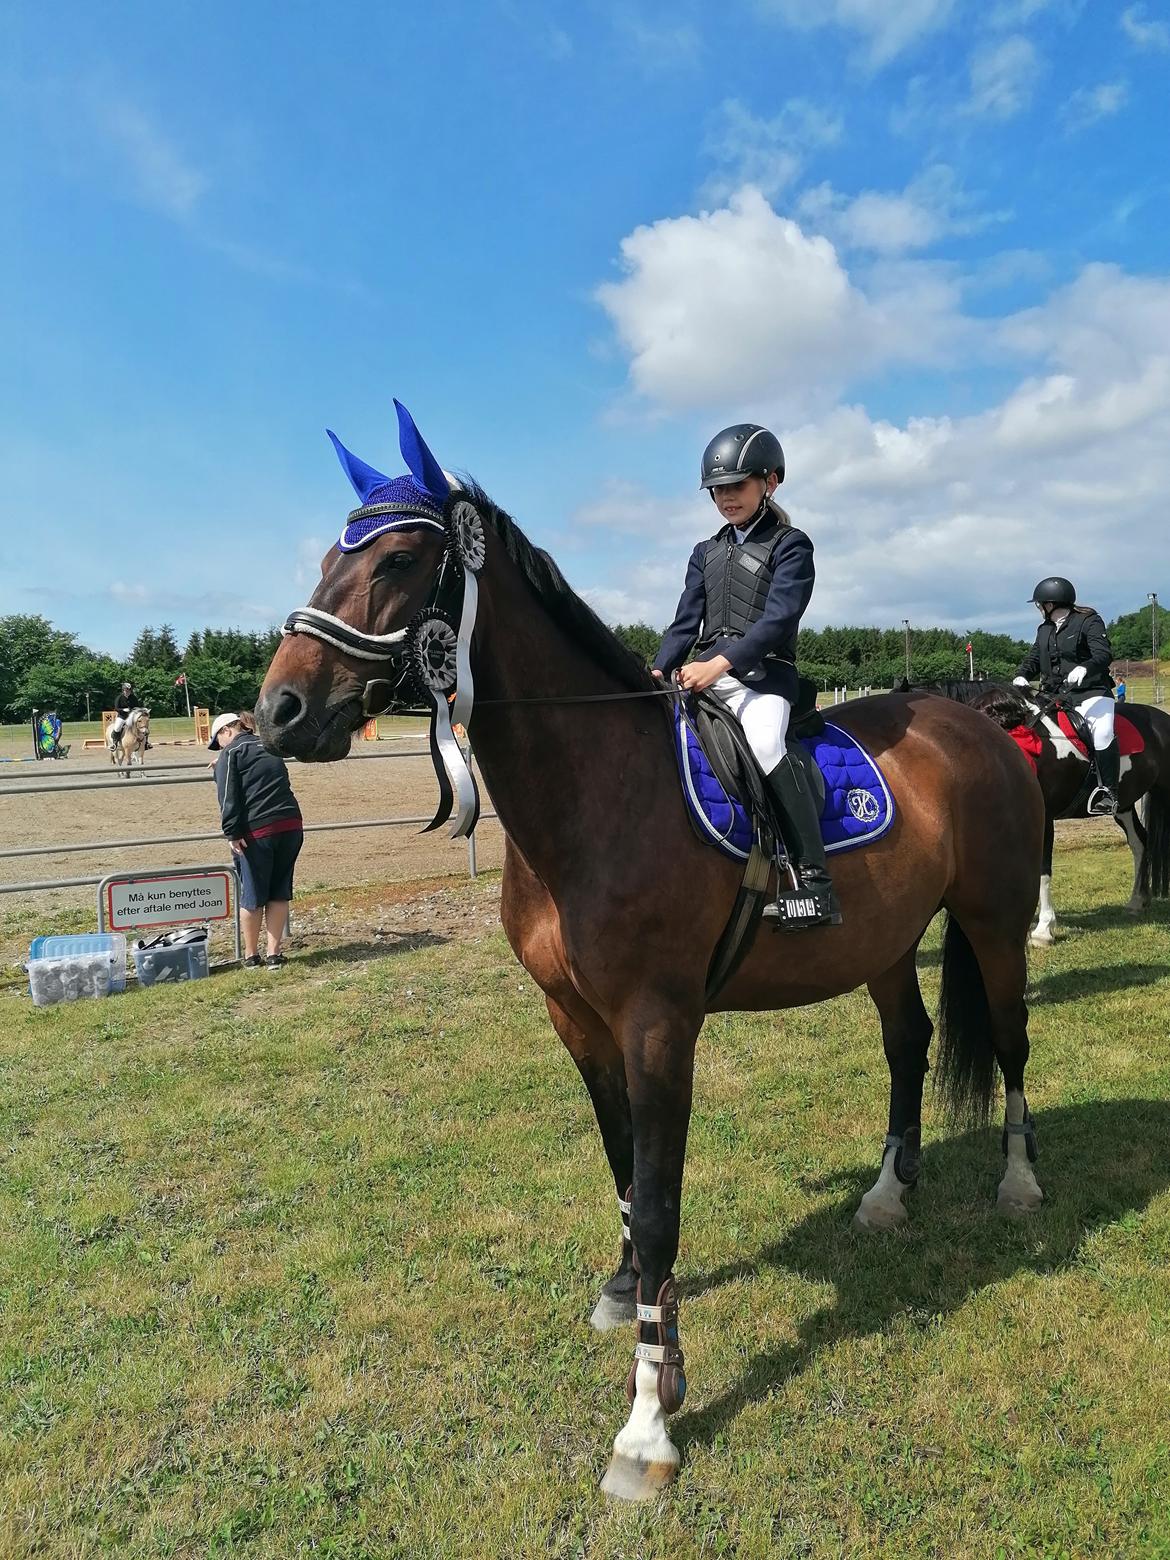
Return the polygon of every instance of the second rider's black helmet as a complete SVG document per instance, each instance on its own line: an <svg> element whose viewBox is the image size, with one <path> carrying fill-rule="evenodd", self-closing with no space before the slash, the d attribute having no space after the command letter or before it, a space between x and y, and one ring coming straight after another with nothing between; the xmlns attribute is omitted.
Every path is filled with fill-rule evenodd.
<svg viewBox="0 0 1170 1560"><path fill-rule="evenodd" d="M738 482L751 475L766 477L775 471L779 482L783 482L785 471L784 453L778 439L767 429L755 424L740 424L724 429L712 439L704 451L701 464L701 486L706 489Z"/></svg>
<svg viewBox="0 0 1170 1560"><path fill-rule="evenodd" d="M1057 606L1073 607L1076 602L1076 593L1073 584L1065 577L1052 576L1038 582L1030 599L1035 603L1051 603Z"/></svg>

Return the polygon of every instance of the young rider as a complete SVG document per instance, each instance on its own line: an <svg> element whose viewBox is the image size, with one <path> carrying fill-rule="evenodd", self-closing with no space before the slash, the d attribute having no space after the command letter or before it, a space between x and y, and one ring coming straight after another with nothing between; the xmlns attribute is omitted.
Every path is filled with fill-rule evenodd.
<svg viewBox="0 0 1170 1560"><path fill-rule="evenodd" d="M814 579L813 546L772 497L786 470L783 451L775 435L757 424L741 424L724 429L706 446L701 465L701 486L708 490L725 523L715 536L694 547L674 621L667 630L653 669L658 678L672 675L687 692L711 691L740 722L778 805L790 858L800 878L803 898L813 901L813 914L796 917L782 878L776 901L762 913L777 926L838 924L841 916L827 868L817 803L801 769L786 755L786 733L799 686L795 662L797 631L812 594ZM696 645L699 658L683 664Z"/></svg>
<svg viewBox="0 0 1170 1560"><path fill-rule="evenodd" d="M1020 665L1014 684L1025 688L1038 675L1042 693L1050 698L1063 691L1074 690L1076 709L1090 729L1099 784L1088 802L1089 813L1110 817L1118 812L1119 751L1114 732L1115 707L1110 669L1112 652L1104 621L1093 608L1077 605L1074 587L1065 577L1048 577L1038 583L1031 598L1043 615L1032 650Z"/></svg>

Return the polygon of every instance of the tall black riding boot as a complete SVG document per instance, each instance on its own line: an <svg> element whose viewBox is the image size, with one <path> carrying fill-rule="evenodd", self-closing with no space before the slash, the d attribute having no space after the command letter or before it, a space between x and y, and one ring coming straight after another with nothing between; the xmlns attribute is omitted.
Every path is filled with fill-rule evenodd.
<svg viewBox="0 0 1170 1560"><path fill-rule="evenodd" d="M777 805L784 833L784 842L800 882L800 890L794 890L781 873L776 901L765 907L761 916L778 930L840 924L842 917L827 867L817 804L803 770L787 756L766 778Z"/></svg>
<svg viewBox="0 0 1170 1560"><path fill-rule="evenodd" d="M1089 799L1087 810L1093 816L1115 816L1119 808L1118 790L1120 781L1120 756L1118 742L1115 738L1106 749L1095 751L1094 758L1099 784Z"/></svg>

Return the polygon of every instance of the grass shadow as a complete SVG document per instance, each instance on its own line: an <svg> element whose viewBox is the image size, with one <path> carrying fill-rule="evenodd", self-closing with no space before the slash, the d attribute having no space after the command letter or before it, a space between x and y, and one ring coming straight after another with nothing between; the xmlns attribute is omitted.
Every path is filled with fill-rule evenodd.
<svg viewBox="0 0 1170 1560"><path fill-rule="evenodd" d="M1121 928L1134 929L1151 923L1170 926L1170 906L1156 901L1139 915L1135 916L1119 905L1101 906L1088 911L1066 913L1058 909L1058 923L1068 927L1074 927L1086 930L1101 930Z"/></svg>
<svg viewBox="0 0 1170 1560"><path fill-rule="evenodd" d="M1126 963L1093 968L1079 968L1041 977L1030 984L1027 999L1030 1005L1063 1003L1101 994L1154 983L1170 974L1170 964L1151 965L1136 963Z"/></svg>
<svg viewBox="0 0 1170 1560"><path fill-rule="evenodd" d="M425 931L405 933L379 939L359 940L311 949L305 952L291 951L290 962L299 966L310 966L331 962L363 962L441 945L451 941L448 937ZM303 937L310 934L296 934Z"/></svg>
<svg viewBox="0 0 1170 1560"><path fill-rule="evenodd" d="M1000 1169L997 1133L981 1128L925 1148L922 1184L915 1196L908 1228L887 1236L855 1235L849 1225L861 1194L873 1180L872 1170L850 1174L846 1195L816 1211L779 1240L745 1258L691 1279L684 1289L690 1297L777 1266L835 1286L835 1301L802 1322L796 1343L755 1355L735 1384L700 1409L681 1415L675 1426L679 1446L711 1445L747 1405L766 1397L811 1364L820 1351L843 1340L882 1333L895 1323L948 1316L980 1291L1022 1273L1053 1274L1075 1261L1089 1233L1141 1209L1170 1186L1170 1102L1130 1099L1054 1108L1038 1120L1042 1158L1037 1169L1048 1200L1038 1213L1019 1223L997 1216L992 1199Z"/></svg>

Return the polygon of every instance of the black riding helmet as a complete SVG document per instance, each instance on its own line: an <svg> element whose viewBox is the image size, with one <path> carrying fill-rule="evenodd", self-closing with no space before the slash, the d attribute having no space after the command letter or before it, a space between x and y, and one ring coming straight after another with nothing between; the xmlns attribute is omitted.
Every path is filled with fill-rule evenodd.
<svg viewBox="0 0 1170 1560"><path fill-rule="evenodd" d="M1076 602L1076 593L1073 585L1066 577L1052 576L1038 582L1030 599L1034 603L1050 603L1057 606L1073 607Z"/></svg>
<svg viewBox="0 0 1170 1560"><path fill-rule="evenodd" d="M774 471L779 482L783 482L785 470L784 454L778 439L767 429L755 424L742 424L725 428L711 440L704 452L701 464L701 487L706 489L738 482L751 475L766 477Z"/></svg>

